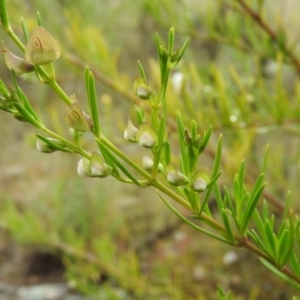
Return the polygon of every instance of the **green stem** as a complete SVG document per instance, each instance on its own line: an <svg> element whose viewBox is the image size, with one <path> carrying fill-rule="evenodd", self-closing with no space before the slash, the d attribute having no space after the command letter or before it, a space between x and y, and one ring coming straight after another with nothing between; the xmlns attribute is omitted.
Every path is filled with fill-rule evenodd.
<svg viewBox="0 0 300 300"><path fill-rule="evenodd" d="M153 109L152 114L154 114L152 118L152 125L154 129L157 134L159 133L159 128L158 119L159 109L162 103L163 105L163 114L164 118L161 118L161 122L164 122L163 126L164 130L166 126L166 113L167 107L166 102L167 102L165 98L169 77L170 72L170 68L168 67L164 81L159 94L158 99L155 105L157 105L151 109ZM154 160L152 172L152 178L156 178L158 171L158 167L160 159L160 156L163 144L161 140L157 148L154 156Z"/></svg>
<svg viewBox="0 0 300 300"><path fill-rule="evenodd" d="M81 147L77 146L74 145L63 138L59 135L53 132L44 126L39 129L42 130L42 131L59 140L66 144L67 146L75 152L88 159L90 159L91 156L84 150Z"/></svg>
<svg viewBox="0 0 300 300"><path fill-rule="evenodd" d="M116 147L102 134L100 139L96 137L95 138L96 141L103 144L118 156L122 159L130 166L143 176L150 181L152 181L152 178L150 174L143 169L137 165L130 159L125 155Z"/></svg>
<svg viewBox="0 0 300 300"><path fill-rule="evenodd" d="M121 158L129 165L148 180L149 184L147 185L151 185L155 187L171 198L185 207L190 210L192 210L192 209L189 203L183 198L178 195L163 184L159 182L155 179L147 172L143 169L137 165L129 158L125 155L102 135L101 139L95 138L98 143L102 143L107 147L113 152Z"/></svg>

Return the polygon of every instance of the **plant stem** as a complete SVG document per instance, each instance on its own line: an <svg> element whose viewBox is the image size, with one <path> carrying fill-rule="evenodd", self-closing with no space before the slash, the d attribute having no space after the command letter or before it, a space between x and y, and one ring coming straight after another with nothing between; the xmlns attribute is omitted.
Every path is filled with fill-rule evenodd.
<svg viewBox="0 0 300 300"><path fill-rule="evenodd" d="M278 35L268 26L262 18L260 14L254 11L249 5L244 2L244 0L236 0L242 7L247 14L268 34L272 40L278 44L280 44L279 41ZM294 53L285 45L287 44L282 44L284 45L280 45L284 48L282 49L290 59L294 65L298 73L300 73L300 64L299 60L295 57Z"/></svg>
<svg viewBox="0 0 300 300"><path fill-rule="evenodd" d="M75 152L79 154L88 159L90 159L91 156L84 150L80 147L74 145L63 138L59 135L58 135L47 128L43 126L40 129L54 138L55 138L63 142L71 149Z"/></svg>
<svg viewBox="0 0 300 300"><path fill-rule="evenodd" d="M62 89L59 84L58 84L56 80L50 80L50 81L46 83L55 91L60 98L64 101L66 105L70 106L72 103L71 99L70 99Z"/></svg>

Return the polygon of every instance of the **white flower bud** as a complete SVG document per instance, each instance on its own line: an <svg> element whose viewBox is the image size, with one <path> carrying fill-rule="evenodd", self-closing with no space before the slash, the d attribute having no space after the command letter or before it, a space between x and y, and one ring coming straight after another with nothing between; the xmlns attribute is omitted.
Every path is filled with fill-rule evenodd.
<svg viewBox="0 0 300 300"><path fill-rule="evenodd" d="M140 145L146 148L151 148L157 145L157 138L155 133L151 127L149 123L144 122L140 127L136 135L136 139L139 145Z"/></svg>
<svg viewBox="0 0 300 300"><path fill-rule="evenodd" d="M203 169L197 169L193 176L192 177L191 184L191 188L195 191L200 193L207 189L208 185L210 181L210 178L207 172Z"/></svg>
<svg viewBox="0 0 300 300"><path fill-rule="evenodd" d="M138 131L138 130L133 124L131 121L132 120L128 117L127 127L124 132L124 136L125 140L133 142L136 142L136 135Z"/></svg>
<svg viewBox="0 0 300 300"><path fill-rule="evenodd" d="M173 164L169 164L166 170L167 174L167 180L171 185L178 186L187 184L189 182L189 178L184 175L183 173L176 171L174 166Z"/></svg>
<svg viewBox="0 0 300 300"><path fill-rule="evenodd" d="M88 166L89 162L87 159L83 158L79 160L77 167L77 172L79 176L90 176L89 170Z"/></svg>

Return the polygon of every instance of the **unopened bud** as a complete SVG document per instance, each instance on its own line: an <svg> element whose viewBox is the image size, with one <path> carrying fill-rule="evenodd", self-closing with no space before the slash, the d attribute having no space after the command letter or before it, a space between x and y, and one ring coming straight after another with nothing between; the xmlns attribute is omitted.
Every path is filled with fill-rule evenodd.
<svg viewBox="0 0 300 300"><path fill-rule="evenodd" d="M133 124L131 121L132 120L128 117L127 127L124 132L124 136L125 140L133 142L136 142L136 135L138 131L138 130Z"/></svg>
<svg viewBox="0 0 300 300"><path fill-rule="evenodd" d="M142 165L145 170L149 172L151 172L153 168L153 164L154 164L152 159L148 156L143 156L142 159ZM162 164L160 162L158 165L158 171L160 172L164 172L164 168Z"/></svg>
<svg viewBox="0 0 300 300"><path fill-rule="evenodd" d="M90 166L90 171L92 176L95 177L100 177L102 178L112 174L113 170L113 168L106 164L104 162L101 156L101 155L96 152L93 152L91 157Z"/></svg>
<svg viewBox="0 0 300 300"><path fill-rule="evenodd" d="M89 169L89 167L90 161L88 159L84 158L83 158L81 159L80 159L77 165L77 172L79 176L91 176Z"/></svg>
<svg viewBox="0 0 300 300"><path fill-rule="evenodd" d="M145 170L149 172L152 170L153 164L153 160L148 156L143 156L142 159L142 165Z"/></svg>
<svg viewBox="0 0 300 300"><path fill-rule="evenodd" d="M34 71L34 66L25 60L15 55L10 51L8 49L4 43L3 44L3 49L2 51L4 52L5 60L6 64L9 69L14 71L16 74L20 75L24 73L28 73Z"/></svg>
<svg viewBox="0 0 300 300"><path fill-rule="evenodd" d="M80 159L77 166L77 173L81 176L94 177L98 177L102 178L107 177L107 176L112 174L113 170L113 168L106 164L104 162L101 156L101 155L96 152L92 152L91 159L89 160L85 158Z"/></svg>
<svg viewBox="0 0 300 300"><path fill-rule="evenodd" d="M152 90L147 84L144 80L143 78L139 77L134 81L134 87L133 85L134 92L140 99L147 100L153 95L153 91Z"/></svg>
<svg viewBox="0 0 300 300"><path fill-rule="evenodd" d="M93 127L93 125L91 117L89 116L84 112L82 110L79 105L78 101L76 99L71 105L67 107L67 111L65 117L67 125L71 128L75 130L83 132L91 130Z"/></svg>
<svg viewBox="0 0 300 300"><path fill-rule="evenodd" d="M136 135L136 139L139 145L140 145L146 148L151 148L157 145L157 138L155 133L151 127L149 123L143 122L145 123L142 123Z"/></svg>
<svg viewBox="0 0 300 300"><path fill-rule="evenodd" d="M172 63L177 63L180 57L180 49L178 49L172 53L171 58L172 59L170 59Z"/></svg>
<svg viewBox="0 0 300 300"><path fill-rule="evenodd" d="M208 185L210 181L210 177L207 172L203 169L197 169L195 173L193 174L191 182L191 188L195 191L200 193L207 189Z"/></svg>
<svg viewBox="0 0 300 300"><path fill-rule="evenodd" d="M174 166L173 164L169 164L167 167L166 171L167 173L167 180L171 185L176 186L184 185L188 183L189 181L188 177L186 177L183 173L176 171Z"/></svg>
<svg viewBox="0 0 300 300"><path fill-rule="evenodd" d="M17 120L23 122L28 122L28 120L23 117L23 115L18 112L17 113L13 113L13 117Z"/></svg>
<svg viewBox="0 0 300 300"><path fill-rule="evenodd" d="M52 153L61 149L56 148L56 147L49 144L40 139L39 138L36 142L36 147L39 152L46 153ZM47 138L51 143L56 144L60 147L64 147L66 145L63 143L59 140L52 138Z"/></svg>
<svg viewBox="0 0 300 300"><path fill-rule="evenodd" d="M61 53L60 47L57 42L51 34L45 29L41 27L36 27L31 33L25 48L25 57L27 61L34 65L42 65L51 63L60 57Z"/></svg>

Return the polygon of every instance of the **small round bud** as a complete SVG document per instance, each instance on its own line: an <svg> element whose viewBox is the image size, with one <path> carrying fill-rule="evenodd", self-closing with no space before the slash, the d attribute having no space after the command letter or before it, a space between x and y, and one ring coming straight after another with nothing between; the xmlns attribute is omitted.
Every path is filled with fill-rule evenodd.
<svg viewBox="0 0 300 300"><path fill-rule="evenodd" d="M79 176L91 176L89 170L89 160L85 159L87 158L84 158L80 159L77 165L77 172Z"/></svg>
<svg viewBox="0 0 300 300"><path fill-rule="evenodd" d="M85 158L80 159L77 166L77 173L80 175L78 176L97 177L104 178L113 173L113 169L110 165L105 164L100 154L96 152L92 152L91 159L89 160Z"/></svg>
<svg viewBox="0 0 300 300"><path fill-rule="evenodd" d="M96 152L93 152L91 157L90 166L90 172L93 177L98 177L102 178L112 174L113 170L113 168L106 164L104 162L100 154Z"/></svg>
<svg viewBox="0 0 300 300"><path fill-rule="evenodd" d="M171 185L175 186L179 186L187 184L189 181L188 177L186 177L183 173L176 171L174 166L171 162L167 167L166 171L167 173L167 180Z"/></svg>
<svg viewBox="0 0 300 300"><path fill-rule="evenodd" d="M147 84L142 77L138 77L135 81L133 86L134 92L139 98L143 100L147 100L153 95L153 91L152 90Z"/></svg>
<svg viewBox="0 0 300 300"><path fill-rule="evenodd" d="M195 173L193 174L191 182L191 188L195 191L199 193L202 192L207 189L208 185L210 181L210 178L207 172L203 169L197 169Z"/></svg>
<svg viewBox="0 0 300 300"><path fill-rule="evenodd" d="M152 170L153 164L153 160L148 156L143 156L142 159L142 165L145 170L149 172Z"/></svg>
<svg viewBox="0 0 300 300"><path fill-rule="evenodd" d="M138 130L133 124L131 121L132 120L128 117L127 127L124 132L124 136L125 140L133 142L136 142L136 135L138 131Z"/></svg>
<svg viewBox="0 0 300 300"><path fill-rule="evenodd" d="M139 145L140 145L146 148L151 148L157 145L157 138L155 133L151 127L149 123L143 122L145 123L142 123L136 135L136 139Z"/></svg>

